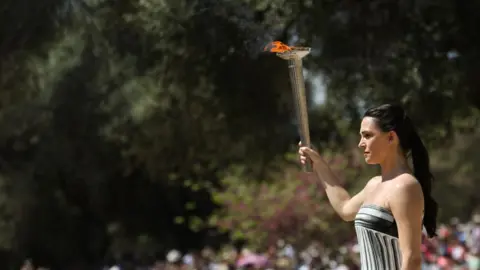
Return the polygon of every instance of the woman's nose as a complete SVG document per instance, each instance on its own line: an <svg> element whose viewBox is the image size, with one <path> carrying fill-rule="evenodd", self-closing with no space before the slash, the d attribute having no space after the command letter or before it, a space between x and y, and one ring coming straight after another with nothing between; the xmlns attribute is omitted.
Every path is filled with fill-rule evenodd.
<svg viewBox="0 0 480 270"><path fill-rule="evenodd" d="M360 140L358 146L360 148L364 148L365 146L364 142L362 141L364 140Z"/></svg>

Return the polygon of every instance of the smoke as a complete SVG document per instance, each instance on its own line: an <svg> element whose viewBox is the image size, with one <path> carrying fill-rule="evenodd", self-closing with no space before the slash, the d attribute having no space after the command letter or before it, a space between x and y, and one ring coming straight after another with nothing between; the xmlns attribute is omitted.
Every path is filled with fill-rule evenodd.
<svg viewBox="0 0 480 270"><path fill-rule="evenodd" d="M210 39L218 45L220 43L216 38L220 36L227 36L236 41L234 49L236 54L240 54L252 58L257 58L263 51L264 46L275 39L282 33L283 29L275 25L274 22L270 22L265 18L270 9L260 10L256 10L241 1L236 0L232 1L226 0L202 0L200 4L196 6L196 16L200 17L204 20L215 20L216 24L215 29L208 29ZM225 27L225 24L235 27L235 32L230 32L228 27ZM232 51L230 47L227 51ZM228 33L221 32L228 31Z"/></svg>

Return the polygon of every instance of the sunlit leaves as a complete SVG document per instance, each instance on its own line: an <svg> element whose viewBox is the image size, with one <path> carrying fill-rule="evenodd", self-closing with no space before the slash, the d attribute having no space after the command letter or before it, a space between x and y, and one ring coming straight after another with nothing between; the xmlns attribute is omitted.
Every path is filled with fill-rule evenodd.
<svg viewBox="0 0 480 270"><path fill-rule="evenodd" d="M238 166L232 167L222 180L222 189L213 192L213 200L223 208L216 211L209 221L210 226L214 226L232 233L233 238L248 240L253 246L260 247L273 243L280 239L286 240L294 245L301 246L313 238L320 238L332 245L337 244L339 239L332 239L333 235L338 236L337 231L348 230L348 227L343 226L333 227L332 222L338 222L338 218L326 200L321 182L315 177L300 176L298 167L285 161L278 172L272 172L270 181L257 181L249 178L244 167ZM340 178L343 184L357 180L359 176L363 175L361 168L356 166L352 159L338 154L330 154L324 150L325 156Z"/></svg>

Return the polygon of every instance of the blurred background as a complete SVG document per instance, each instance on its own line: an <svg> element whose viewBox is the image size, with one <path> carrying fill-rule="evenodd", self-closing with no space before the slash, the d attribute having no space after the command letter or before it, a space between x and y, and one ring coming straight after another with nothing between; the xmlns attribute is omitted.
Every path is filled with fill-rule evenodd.
<svg viewBox="0 0 480 270"><path fill-rule="evenodd" d="M0 5L0 269L27 269L166 269L358 269L358 256L353 226L338 219L315 181L300 179L296 153L298 139L286 61L262 50L266 44L277 39L287 44L313 47L304 64L309 100L311 131L314 144L329 161L351 193L358 191L378 168L366 167L356 148L361 115L367 107L391 101L404 103L430 150L432 166L436 179L434 194L440 205L439 238L423 243L424 265L430 269L479 269L480 217L479 168L480 72L480 1L304 0L4 0Z"/></svg>

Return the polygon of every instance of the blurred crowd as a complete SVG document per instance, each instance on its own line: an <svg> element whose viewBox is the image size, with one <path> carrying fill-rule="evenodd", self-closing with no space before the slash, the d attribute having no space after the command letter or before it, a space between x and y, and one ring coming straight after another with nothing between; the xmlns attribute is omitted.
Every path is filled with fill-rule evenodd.
<svg viewBox="0 0 480 270"><path fill-rule="evenodd" d="M119 265L109 266L104 269L109 270L125 270L129 269L142 270L189 270L193 269L204 270L222 270L245 269L266 270L270 269L281 270L293 269L302 270L358 270L360 265L357 242L353 240L336 249L331 249L322 246L320 242L313 242L306 250L297 251L289 244L281 241L262 252L254 252L246 247L240 250L227 246L223 250L215 252L207 247L202 252L181 254L178 250L171 250L163 261L157 261L153 266L132 268ZM480 215L475 215L471 221L461 224L458 219L452 219L450 224L440 224L438 231L438 237L431 239L424 237L422 247L423 263L422 270L480 270Z"/></svg>
<svg viewBox="0 0 480 270"><path fill-rule="evenodd" d="M255 252L247 247L239 250L231 246L227 246L217 252L207 247L199 252L193 252L184 254L176 250L171 250L164 259L156 261L152 264L140 266L132 261L123 261L113 265L104 266L104 270L235 270L239 269L252 270L288 270L292 269L299 270L360 270L359 248L355 238L347 243L337 248L323 247L320 241L314 241L305 250L298 250L284 241L279 241L265 250ZM480 270L480 215L475 215L470 222L461 223L457 218L451 220L450 224L441 224L438 229L438 237L431 239L424 237L422 242L422 253L423 257L422 270ZM26 266L21 270L30 270L35 268Z"/></svg>
<svg viewBox="0 0 480 270"><path fill-rule="evenodd" d="M299 253L290 245L282 241L278 241L277 245L274 245L262 252L255 252L247 248L239 250L232 247L226 247L220 251L215 252L211 249L207 248L198 253L193 253L181 254L178 250L173 250L168 253L164 261L158 261L152 268L135 268L135 270L191 270L195 269L202 270L232 270L237 269L254 270L280 269L278 270L297 269L301 270L318 269L336 269L340 270L355 269L359 269L356 259L355 246L354 240L350 245L339 248L335 253L330 250L325 248L318 242L313 242L309 247ZM104 270L125 270L120 265L116 265Z"/></svg>
<svg viewBox="0 0 480 270"><path fill-rule="evenodd" d="M431 239L424 239L422 246L423 260L423 269L428 270L446 269L459 270L480 270L480 215L475 215L471 221L466 223L460 223L458 219L454 218L448 225L441 225L438 230L438 237Z"/></svg>

